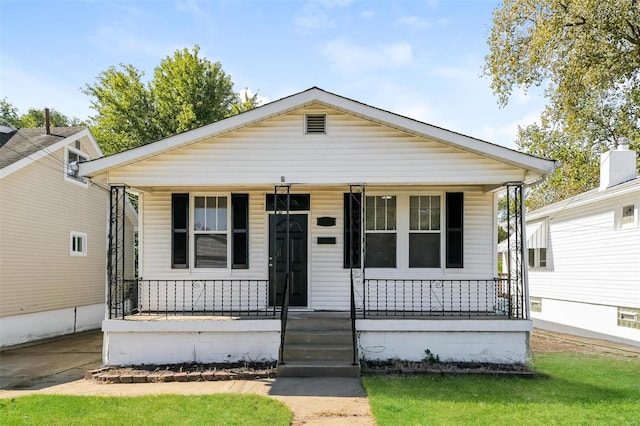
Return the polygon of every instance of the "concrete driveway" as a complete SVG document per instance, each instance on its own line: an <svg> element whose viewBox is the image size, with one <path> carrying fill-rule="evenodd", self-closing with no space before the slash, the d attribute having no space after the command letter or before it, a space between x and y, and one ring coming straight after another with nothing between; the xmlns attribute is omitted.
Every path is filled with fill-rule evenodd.
<svg viewBox="0 0 640 426"><path fill-rule="evenodd" d="M0 350L0 390L35 390L82 379L85 371L97 368L102 365L102 331L94 330L17 346L6 349Z"/></svg>

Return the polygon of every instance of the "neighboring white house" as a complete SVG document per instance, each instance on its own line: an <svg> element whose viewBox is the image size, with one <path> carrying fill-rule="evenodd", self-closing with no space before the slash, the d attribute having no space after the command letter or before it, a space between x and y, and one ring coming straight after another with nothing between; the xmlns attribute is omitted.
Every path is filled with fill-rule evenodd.
<svg viewBox="0 0 640 426"><path fill-rule="evenodd" d="M354 359L423 359L426 348L443 359L496 362L524 362L527 358L530 329L523 273L513 276L509 287L496 278L497 192L506 188L521 198L523 185L541 178L557 166L553 160L541 159L388 112L314 87L227 119L112 156L82 163L80 173L111 187L114 200L130 191L139 194L139 277L128 277L114 264L109 271L109 319L102 324L105 333L104 362L111 365L148 363L213 362L232 360L277 359L285 344L282 332L288 328L286 306L299 319L311 312L326 311L351 317L355 346ZM123 214L119 208L112 209L112 218ZM118 238L112 238L111 247L118 247ZM109 259L119 256L115 248Z"/></svg>
<svg viewBox="0 0 640 426"><path fill-rule="evenodd" d="M622 144L616 149L602 155L600 187L526 214L531 313L533 318L602 334L640 345L640 179L637 175L636 153L629 150L627 144Z"/></svg>
<svg viewBox="0 0 640 426"><path fill-rule="evenodd" d="M90 183L88 179L78 174L78 163L103 156L90 131L85 127L28 128L17 130L2 125L0 129L0 346L7 346L79 331L99 328L105 314L105 279L107 244L107 220L109 209L109 190ZM135 212L129 211L129 218L135 221Z"/></svg>

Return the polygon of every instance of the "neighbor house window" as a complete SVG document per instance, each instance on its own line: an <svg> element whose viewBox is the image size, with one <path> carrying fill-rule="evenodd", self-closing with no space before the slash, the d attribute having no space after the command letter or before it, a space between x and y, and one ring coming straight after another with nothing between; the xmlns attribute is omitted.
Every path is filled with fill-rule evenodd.
<svg viewBox="0 0 640 426"><path fill-rule="evenodd" d="M634 209L635 211L634 205L627 205L622 208L622 213L621 222L622 226L627 225L632 225L634 222Z"/></svg>
<svg viewBox="0 0 640 426"><path fill-rule="evenodd" d="M221 196L194 196L194 203L193 230L194 238L194 268L227 268L227 197Z"/></svg>
<svg viewBox="0 0 640 426"><path fill-rule="evenodd" d="M528 266L531 268L543 267L547 267L547 248L528 248Z"/></svg>
<svg viewBox="0 0 640 426"><path fill-rule="evenodd" d="M65 176L70 180L86 184L87 180L86 178L79 176L79 164L88 160L88 156L75 148L67 147L65 151Z"/></svg>
<svg viewBox="0 0 640 426"><path fill-rule="evenodd" d="M366 196L366 216L365 221L366 243L366 256L365 263L366 267L375 268L396 268L396 250L397 242L396 219L396 196L386 195L380 196Z"/></svg>
<svg viewBox="0 0 640 426"><path fill-rule="evenodd" d="M440 267L441 227L441 196L410 196L409 203L409 268L436 268Z"/></svg>
<svg viewBox="0 0 640 426"><path fill-rule="evenodd" d="M79 232L71 231L70 234L70 256L87 256L87 234Z"/></svg>

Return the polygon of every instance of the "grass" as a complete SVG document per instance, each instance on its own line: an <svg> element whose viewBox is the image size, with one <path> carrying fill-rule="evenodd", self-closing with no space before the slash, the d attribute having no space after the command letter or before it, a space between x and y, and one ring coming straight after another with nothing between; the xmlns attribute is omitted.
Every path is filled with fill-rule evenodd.
<svg viewBox="0 0 640 426"><path fill-rule="evenodd" d="M293 416L290 410L278 401L258 395L217 394L198 396L161 395L137 397L116 397L41 395L33 395L10 399L0 399L0 425L7 425L187 425L289 425Z"/></svg>
<svg viewBox="0 0 640 426"><path fill-rule="evenodd" d="M504 424L551 425L562 424L581 425L603 424L610 425L640 425L640 360L567 354L545 354L535 356L535 370L541 375L532 379L473 376L417 377L365 377L363 382L368 394L373 413L378 425L404 425L459 424L488 425Z"/></svg>

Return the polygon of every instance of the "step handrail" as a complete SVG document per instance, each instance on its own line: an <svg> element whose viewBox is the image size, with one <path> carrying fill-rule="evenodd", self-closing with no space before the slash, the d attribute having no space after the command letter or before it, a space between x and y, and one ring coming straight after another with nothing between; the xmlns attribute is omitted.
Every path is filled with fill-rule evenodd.
<svg viewBox="0 0 640 426"><path fill-rule="evenodd" d="M283 301L281 309L281 339L279 351L279 357L278 364L285 364L283 355L284 351L286 327L288 317L289 299L289 293L288 289L289 285L289 273L285 273L285 283L284 290Z"/></svg>

